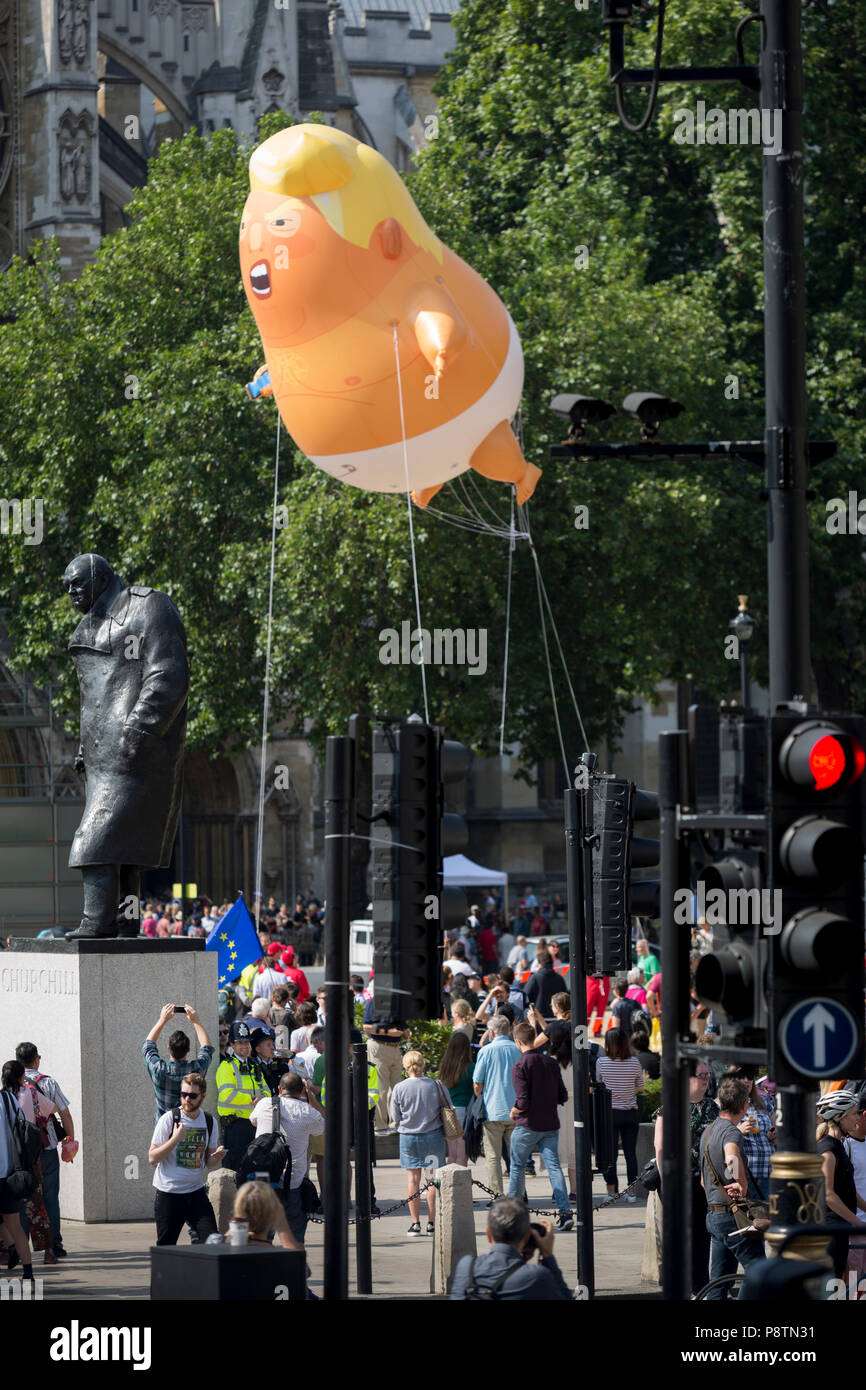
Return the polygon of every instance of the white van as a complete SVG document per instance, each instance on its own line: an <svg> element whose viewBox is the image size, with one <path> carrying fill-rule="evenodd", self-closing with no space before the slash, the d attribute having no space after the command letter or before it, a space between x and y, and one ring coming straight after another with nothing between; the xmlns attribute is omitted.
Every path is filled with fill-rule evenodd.
<svg viewBox="0 0 866 1390"><path fill-rule="evenodd" d="M370 971L374 968L373 953L373 923L371 919L355 919L350 922L350 951L349 970L350 974L357 974L362 977L366 985Z"/></svg>

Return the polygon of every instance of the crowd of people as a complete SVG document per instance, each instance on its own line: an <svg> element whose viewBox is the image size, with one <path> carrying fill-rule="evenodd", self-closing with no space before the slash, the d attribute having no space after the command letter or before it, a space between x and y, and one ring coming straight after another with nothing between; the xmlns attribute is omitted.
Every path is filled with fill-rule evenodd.
<svg viewBox="0 0 866 1390"><path fill-rule="evenodd" d="M311 891L298 895L292 912L287 904L270 897L260 908L259 931L268 937L269 941L293 947L301 965L313 965L321 956L325 914L321 900ZM140 935L147 938L164 938L182 936L206 938L215 925L230 911L233 904L228 899L219 904L206 898L196 899L192 911L185 914L180 900L150 898L141 903Z"/></svg>
<svg viewBox="0 0 866 1390"><path fill-rule="evenodd" d="M481 1161L490 1198L487 1234L492 1250L458 1271L456 1296L520 1298L561 1298L565 1288L552 1254L552 1234L572 1229L577 1178L572 1117L571 993L564 934L529 936L504 922L494 889L482 909L474 905L463 928L444 934L440 1021L449 1039L431 1075L407 1025L378 1011L374 977L351 976L350 1001L361 1014L344 1067L354 1065L354 1044L367 1042L371 1196L375 1215L376 1138L395 1132L406 1177L410 1237L434 1233L436 1188L427 1180L439 1165ZM312 992L292 933L321 924L321 906L312 895L291 918L271 900L260 924L261 956L219 993L219 1036L212 1042L195 1007L166 1004L141 1044L141 1058L153 1088L153 1127L148 1156L153 1172L156 1244L176 1244L185 1225L196 1243L220 1238L206 1180L213 1169L230 1169L238 1186L234 1216L245 1221L256 1243L277 1239L285 1248L302 1250L310 1214L322 1210L327 1079L325 990ZM727 1298L725 1276L764 1258L763 1242L734 1218L736 1204L767 1201L775 1133L775 1090L766 1076L712 1059L713 1019L694 998L691 1027L710 1047L710 1060L692 1059L689 1084L693 1222L692 1287L695 1293L714 1280L709 1299ZM43 1072L39 1047L25 1040L3 1066L0 1130L0 1259L32 1280L34 1251L50 1266L65 1256L59 1202L60 1162L73 1162L79 1145L62 1080ZM616 1143L604 1175L610 1195L618 1194L617 1148L622 1147L628 1185L623 1198L633 1203L641 1092L660 1076L662 979L657 951L636 931L631 966L620 977L585 981L592 1083L609 1091ZM859 1229L866 1209L866 1080L822 1084L816 1129L829 1213ZM529 1225L524 1181L537 1162L547 1172L556 1220ZM841 1238L834 1245L835 1272L863 1271L863 1248ZM539 902L528 887L519 912L556 923L556 902ZM189 930L207 933L231 905L206 905ZM183 919L147 910L141 928L184 929ZM664 1114L653 1111L655 1148L661 1172ZM694 934L693 966L708 943L699 927ZM537 1252L540 1261L527 1285L526 1259ZM185 1025L163 1037L180 1011Z"/></svg>

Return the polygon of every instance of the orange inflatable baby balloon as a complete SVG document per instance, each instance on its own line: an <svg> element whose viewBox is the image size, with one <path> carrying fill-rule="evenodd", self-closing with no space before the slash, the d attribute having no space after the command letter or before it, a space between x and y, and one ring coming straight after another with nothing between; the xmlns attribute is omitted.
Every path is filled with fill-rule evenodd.
<svg viewBox="0 0 866 1390"><path fill-rule="evenodd" d="M486 477L514 484L521 504L531 496L541 471L524 459L509 423L518 406L523 384L523 358L517 332L504 305L483 279L430 232L397 172L377 151L326 125L301 124L277 133L256 149L250 161L250 191L240 228L240 260L245 291L260 332L271 384L282 419L298 446L319 468L354 486L386 493L406 490L403 439L405 433L409 482L415 501L423 507L445 482L471 467Z"/></svg>

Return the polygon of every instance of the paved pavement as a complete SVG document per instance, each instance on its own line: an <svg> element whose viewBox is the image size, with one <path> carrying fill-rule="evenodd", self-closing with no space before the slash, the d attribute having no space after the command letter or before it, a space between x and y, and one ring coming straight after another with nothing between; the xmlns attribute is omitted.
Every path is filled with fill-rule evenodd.
<svg viewBox="0 0 866 1390"><path fill-rule="evenodd" d="M56 1266L45 1268L37 1254L33 1273L43 1276L43 1299L79 1298L148 1300L149 1296L149 1248L155 1236L151 1223L86 1224L68 1221L64 1223L64 1241L70 1255ZM658 1286L640 1283L645 1205L641 1198L634 1206L620 1201L595 1215L597 1297L652 1295ZM409 1222L405 1206L398 1211L373 1223L373 1298L406 1300L429 1297L433 1238L407 1236ZM396 1159L387 1159L376 1166L377 1199L382 1208L405 1196L405 1178ZM556 1256L568 1284L573 1287L577 1283L576 1235L574 1231L556 1237ZM312 1290L322 1296L322 1225L309 1225L307 1242ZM544 1176L527 1178L529 1202L552 1211L549 1184ZM476 1189L475 1215L479 1254L486 1248L485 1226L488 1195ZM350 1227L350 1294L355 1292L354 1228ZM595 1177L594 1200L600 1201L606 1193L602 1178ZM473 1175L483 1182L487 1178L484 1163L473 1165Z"/></svg>

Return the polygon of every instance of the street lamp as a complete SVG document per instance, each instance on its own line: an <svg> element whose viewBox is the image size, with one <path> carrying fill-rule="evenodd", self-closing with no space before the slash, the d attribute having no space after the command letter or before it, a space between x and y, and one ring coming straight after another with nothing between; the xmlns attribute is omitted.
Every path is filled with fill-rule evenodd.
<svg viewBox="0 0 866 1390"><path fill-rule="evenodd" d="M740 667L741 703L744 709L749 708L750 704L750 683L746 645L751 642L757 623L747 611L748 596L738 595L739 608L738 613L729 623L729 628L737 635Z"/></svg>

